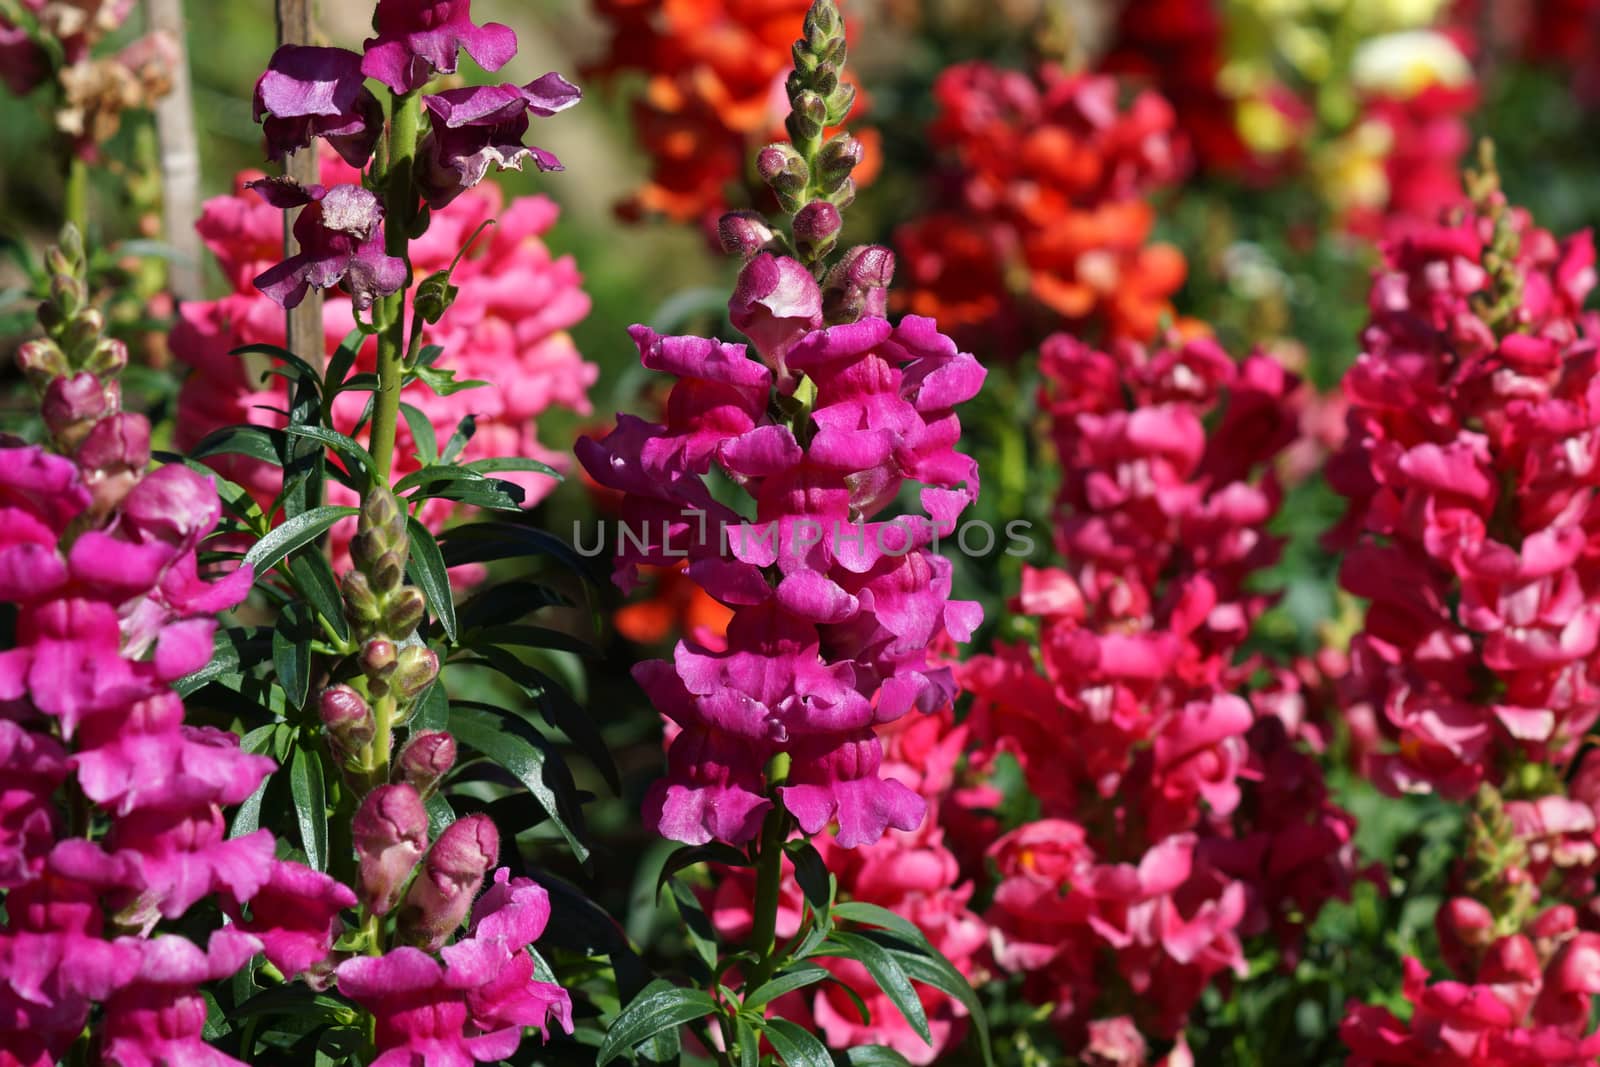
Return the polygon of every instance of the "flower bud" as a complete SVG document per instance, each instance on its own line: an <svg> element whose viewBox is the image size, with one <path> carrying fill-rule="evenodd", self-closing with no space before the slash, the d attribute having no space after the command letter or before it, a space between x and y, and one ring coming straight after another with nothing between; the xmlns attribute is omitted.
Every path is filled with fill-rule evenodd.
<svg viewBox="0 0 1600 1067"><path fill-rule="evenodd" d="M829 273L825 281L823 295L824 319L831 324L853 322L864 316L881 317L886 313L888 288L893 278L895 263L893 252L883 246L865 245L851 248Z"/></svg>
<svg viewBox="0 0 1600 1067"><path fill-rule="evenodd" d="M59 342L69 361L75 364L86 362L102 339L105 325L103 315L97 308L87 307L76 313L60 333Z"/></svg>
<svg viewBox="0 0 1600 1067"><path fill-rule="evenodd" d="M453 767L457 753L456 743L450 733L439 731L425 731L414 735L398 757L397 766L401 780L415 788L425 797L433 792L440 780Z"/></svg>
<svg viewBox="0 0 1600 1067"><path fill-rule="evenodd" d="M1525 936L1517 934L1498 939L1489 947L1477 972L1477 981L1487 984L1510 984L1538 981L1541 971L1541 966L1533 945Z"/></svg>
<svg viewBox="0 0 1600 1067"><path fill-rule="evenodd" d="M491 819L480 814L460 819L445 829L428 853L421 872L411 885L400 913L399 932L402 940L428 951L438 951L465 919L487 872L498 859L500 835Z"/></svg>
<svg viewBox="0 0 1600 1067"><path fill-rule="evenodd" d="M798 144L815 141L821 134L828 118L828 106L822 96L810 90L803 90L791 98L791 111L786 120L786 128L793 142Z"/></svg>
<svg viewBox="0 0 1600 1067"><path fill-rule="evenodd" d="M405 555L408 550L405 512L391 491L385 487L373 487L362 501L357 536L352 542L352 554L358 566L367 569L381 556L392 551Z"/></svg>
<svg viewBox="0 0 1600 1067"><path fill-rule="evenodd" d="M459 288L451 284L449 270L440 270L430 275L419 284L413 303L416 313L427 323L436 324L453 303L459 292Z"/></svg>
<svg viewBox="0 0 1600 1067"><path fill-rule="evenodd" d="M836 206L826 201L817 200L807 204L794 216L793 229L796 244L803 260L811 262L824 258L835 247L842 224L842 219Z"/></svg>
<svg viewBox="0 0 1600 1067"><path fill-rule="evenodd" d="M369 678L380 679L386 678L395 671L398 655L395 644L386 638L378 637L367 641L361 650L360 661L361 669Z"/></svg>
<svg viewBox="0 0 1600 1067"><path fill-rule="evenodd" d="M114 410L114 395L93 374L81 372L70 377L58 377L49 384L42 401L41 412L49 432L64 449L73 450L84 439L97 421Z"/></svg>
<svg viewBox="0 0 1600 1067"><path fill-rule="evenodd" d="M822 190L827 193L837 190L863 160L865 152L862 142L847 133L841 133L827 140L818 156L817 176Z"/></svg>
<svg viewBox="0 0 1600 1067"><path fill-rule="evenodd" d="M68 273L56 273L51 276L49 301L52 308L61 315L63 323L72 321L84 307L88 300L87 286L80 278Z"/></svg>
<svg viewBox="0 0 1600 1067"><path fill-rule="evenodd" d="M417 865L427 845L428 817L420 795L408 784L380 786L367 795L353 820L352 831L359 862L359 896L363 905L374 914L386 914L395 907L406 880Z"/></svg>
<svg viewBox="0 0 1600 1067"><path fill-rule="evenodd" d="M1494 940L1494 917L1487 907L1478 901L1465 897L1454 897L1436 912L1435 925L1441 953L1446 962L1457 975L1469 979L1476 974L1478 961L1484 951Z"/></svg>
<svg viewBox="0 0 1600 1067"><path fill-rule="evenodd" d="M18 348L17 362L24 373L37 388L44 389L52 380L70 374L70 369L63 354L53 342L47 339L36 339L25 342Z"/></svg>
<svg viewBox="0 0 1600 1067"><path fill-rule="evenodd" d="M397 697L403 701L411 701L421 696L438 677L440 666L437 655L432 649L419 645L412 645L401 649L398 654L397 662L389 682Z"/></svg>
<svg viewBox="0 0 1600 1067"><path fill-rule="evenodd" d="M360 694L348 685L339 684L328 688L320 694L318 704L319 715L331 743L338 755L347 759L371 743L375 735L376 725L371 708Z"/></svg>
<svg viewBox="0 0 1600 1067"><path fill-rule="evenodd" d="M352 622L368 627L377 623L382 617L382 612L377 599L365 574L357 570L351 570L342 578L341 587L347 615Z"/></svg>
<svg viewBox="0 0 1600 1067"><path fill-rule="evenodd" d="M416 631L425 613L426 602L420 590L413 586L402 586L389 598L383 621L384 631L401 641Z"/></svg>
<svg viewBox="0 0 1600 1067"><path fill-rule="evenodd" d="M718 225L719 242L724 252L731 255L738 255L747 260L764 250L773 239L774 234L764 218L754 211L726 212L720 219Z"/></svg>
<svg viewBox="0 0 1600 1067"><path fill-rule="evenodd" d="M401 551L392 550L382 554L372 564L368 570L369 577L374 593L382 599L395 592L403 583L406 558Z"/></svg>
<svg viewBox="0 0 1600 1067"><path fill-rule="evenodd" d="M789 144L775 143L761 150L757 158L757 170L762 180L778 194L780 198L799 196L810 181L809 168L804 158Z"/></svg>
<svg viewBox="0 0 1600 1067"><path fill-rule="evenodd" d="M101 338L84 365L84 369L104 379L110 379L119 376L128 364L128 353L125 343L115 338Z"/></svg>

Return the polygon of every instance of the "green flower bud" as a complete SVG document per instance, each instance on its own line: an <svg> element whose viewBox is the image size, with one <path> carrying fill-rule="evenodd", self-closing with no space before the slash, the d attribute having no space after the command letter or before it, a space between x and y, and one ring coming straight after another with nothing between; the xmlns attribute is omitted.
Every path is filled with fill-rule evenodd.
<svg viewBox="0 0 1600 1067"><path fill-rule="evenodd" d="M438 656L430 648L420 645L413 645L400 649L394 671L389 681L396 695L400 700L408 702L420 697L438 677L440 668Z"/></svg>
<svg viewBox="0 0 1600 1067"><path fill-rule="evenodd" d="M358 570L352 570L343 577L341 586L347 617L356 624L370 628L382 618L383 614L378 601L365 574Z"/></svg>
<svg viewBox="0 0 1600 1067"><path fill-rule="evenodd" d="M390 597L383 616L383 627L386 633L398 640L403 640L415 632L425 615L426 603L421 591L412 586L403 586Z"/></svg>
<svg viewBox="0 0 1600 1067"><path fill-rule="evenodd" d="M425 321L431 324L437 323L452 304L459 292L459 288L451 284L449 270L440 270L429 276L420 283L414 301L414 307L418 315Z"/></svg>

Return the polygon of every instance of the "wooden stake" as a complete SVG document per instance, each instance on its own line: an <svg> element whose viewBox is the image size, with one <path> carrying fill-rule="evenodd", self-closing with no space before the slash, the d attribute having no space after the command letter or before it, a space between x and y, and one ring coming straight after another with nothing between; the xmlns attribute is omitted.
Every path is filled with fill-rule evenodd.
<svg viewBox="0 0 1600 1067"><path fill-rule="evenodd" d="M314 367L320 368L324 361L325 342L322 321L323 299L320 291L310 290L299 306L287 313L287 348ZM313 0L276 0L278 44L315 44ZM287 176L305 185L317 183L319 169L315 144L291 154L284 163ZM298 244L292 233L292 226L299 213L298 209L284 214L284 244L286 257L298 253Z"/></svg>

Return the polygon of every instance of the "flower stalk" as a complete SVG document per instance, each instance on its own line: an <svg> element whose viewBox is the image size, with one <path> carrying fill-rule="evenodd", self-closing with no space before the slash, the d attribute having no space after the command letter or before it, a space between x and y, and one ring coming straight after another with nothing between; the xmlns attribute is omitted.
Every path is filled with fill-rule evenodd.
<svg viewBox="0 0 1600 1067"><path fill-rule="evenodd" d="M376 482L387 486L392 471L407 348L406 317L407 288L383 298L378 309L378 384L369 446L376 465L373 475ZM409 247L411 220L417 200L412 172L419 138L421 107L418 92L391 93L391 114L385 152L387 168L384 174L385 238L387 255L406 261L409 280Z"/></svg>

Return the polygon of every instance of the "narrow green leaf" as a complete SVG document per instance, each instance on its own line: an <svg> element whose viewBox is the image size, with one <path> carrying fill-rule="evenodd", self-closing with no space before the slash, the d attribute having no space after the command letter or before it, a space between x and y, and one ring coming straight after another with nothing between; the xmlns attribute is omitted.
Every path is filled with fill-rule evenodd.
<svg viewBox="0 0 1600 1067"><path fill-rule="evenodd" d="M569 781L552 783L554 754L547 751L544 742L529 725L511 716L499 715L457 703L450 707L449 730L459 743L464 744L491 759L517 778L538 800L580 861L587 859L589 852L570 823L582 816L575 805L562 798L563 790L569 797L574 790Z"/></svg>
<svg viewBox="0 0 1600 1067"><path fill-rule="evenodd" d="M587 642L562 631L539 626L513 623L486 627L468 635L468 640L463 642L468 647L505 645L525 648L552 649L570 652L586 658L596 658L600 653Z"/></svg>
<svg viewBox="0 0 1600 1067"><path fill-rule="evenodd" d="M337 580L326 557L320 551L295 554L289 562L289 570L299 590L303 593L311 608L328 621L340 639L348 639L349 629Z"/></svg>
<svg viewBox="0 0 1600 1067"><path fill-rule="evenodd" d="M307 742L296 748L291 764L290 781L302 846L309 866L320 871L327 870L328 850L327 830L328 826L326 798L323 769L320 754Z"/></svg>
<svg viewBox="0 0 1600 1067"><path fill-rule="evenodd" d="M917 1034L931 1045L932 1041L924 1009L907 974L895 956L882 946L860 935L835 930L818 955L842 957L855 960L864 966L877 985L889 998Z"/></svg>
<svg viewBox="0 0 1600 1067"><path fill-rule="evenodd" d="M430 418L423 412L410 404L401 402L400 411L416 445L420 463L425 468L436 463L438 456L438 446L436 434Z"/></svg>
<svg viewBox="0 0 1600 1067"><path fill-rule="evenodd" d="M757 989L744 996L741 1009L757 1012L767 1004L781 996L794 991L826 980L831 977L831 972L819 964L803 962L791 966Z"/></svg>
<svg viewBox="0 0 1600 1067"><path fill-rule="evenodd" d="M450 640L455 641L457 634L457 622L454 601L444 560L438 543L431 532L414 516L407 515L407 526L410 542L410 554L407 565L408 577L421 588L427 600L429 608Z"/></svg>
<svg viewBox="0 0 1600 1067"><path fill-rule="evenodd" d="M850 1067L913 1067L903 1055L891 1048L879 1045L853 1046L846 1053L846 1058Z"/></svg>
<svg viewBox="0 0 1600 1067"><path fill-rule="evenodd" d="M736 1018L735 1029L739 1055L739 1067L760 1067L760 1039L754 1028L746 1018Z"/></svg>
<svg viewBox="0 0 1600 1067"><path fill-rule="evenodd" d="M506 649L491 645L476 650L485 658L481 660L465 660L459 662L487 665L517 685L536 704L544 721L562 731L603 776L614 793L621 793L620 775L613 756L594 717L578 704L559 682L528 664Z"/></svg>
<svg viewBox="0 0 1600 1067"><path fill-rule="evenodd" d="M266 792L273 779L270 775L263 779L256 789L236 810L228 834L230 839L254 832L260 826L260 812ZM291 729L285 724L275 723L256 728L246 733L241 740L240 746L243 751L256 755L276 753L278 735Z"/></svg>
<svg viewBox="0 0 1600 1067"><path fill-rule="evenodd" d="M672 898L692 947L708 968L714 968L717 963L719 952L715 930L692 890L677 877L668 879Z"/></svg>
<svg viewBox="0 0 1600 1067"><path fill-rule="evenodd" d="M327 406L331 409L333 398L346 387L346 378L366 340L366 333L357 327L347 334L328 362L324 379L324 394L327 398Z"/></svg>
<svg viewBox="0 0 1600 1067"><path fill-rule="evenodd" d="M489 562L502 559L547 556L557 559L574 573L587 579L591 577L589 565L572 547L544 530L507 521L491 520L451 527L441 534L440 542L447 564L453 567L464 563Z"/></svg>
<svg viewBox="0 0 1600 1067"><path fill-rule="evenodd" d="M321 384L321 373L314 369L304 360L290 350L281 346L262 343L243 345L231 350L229 355L237 357L248 355L266 355L284 364L292 377L309 382L320 392Z"/></svg>
<svg viewBox="0 0 1600 1067"><path fill-rule="evenodd" d="M531 612L545 607L570 605L570 601L558 591L540 583L519 580L499 583L477 592L462 603L458 609L459 625L463 631L518 621Z"/></svg>
<svg viewBox="0 0 1600 1067"><path fill-rule="evenodd" d="M172 686L179 696L187 697L205 685L225 675L240 671L254 665L270 651L270 635L264 628L233 627L218 630L214 638L213 656L206 666L176 681Z"/></svg>
<svg viewBox="0 0 1600 1067"><path fill-rule="evenodd" d="M711 1014L717 1009L715 1003L708 994L700 990L669 988L648 992L632 1001L612 1023L596 1056L595 1067L604 1067L637 1045L669 1028L677 1028Z"/></svg>
<svg viewBox="0 0 1600 1067"><path fill-rule="evenodd" d="M452 464L458 459L467 444L476 432L476 419L471 415L467 415L460 422L457 429L448 440L440 457L440 462L444 464Z"/></svg>
<svg viewBox="0 0 1600 1067"><path fill-rule="evenodd" d="M466 464L465 469L484 474L503 472L529 472L542 474L559 481L564 480L564 476L554 468L547 464L527 457L516 457L494 457L477 460Z"/></svg>
<svg viewBox="0 0 1600 1067"><path fill-rule="evenodd" d="M362 484L370 483L371 473L375 468L375 464L369 452L353 438L343 433L320 426L289 426L284 432L292 437L304 437L318 441L332 449L345 463L350 474L358 477Z"/></svg>
<svg viewBox="0 0 1600 1067"><path fill-rule="evenodd" d="M358 513L358 508L324 504L286 521L269 532L246 553L245 562L253 566L258 576L264 574L290 553L315 540L341 519Z"/></svg>
<svg viewBox="0 0 1600 1067"><path fill-rule="evenodd" d="M311 634L303 606L291 602L280 614L273 631L272 641L274 667L277 679L290 705L297 709L305 707L309 688L311 668Z"/></svg>
<svg viewBox="0 0 1600 1067"><path fill-rule="evenodd" d="M418 702L411 724L411 729L415 732L445 730L448 724L449 710L449 700L443 685L436 682L423 695Z"/></svg>
<svg viewBox="0 0 1600 1067"><path fill-rule="evenodd" d="M240 455L259 460L276 467L283 466L287 436L284 431L249 425L237 425L222 428L207 435L188 452L195 461L217 455Z"/></svg>
<svg viewBox="0 0 1600 1067"><path fill-rule="evenodd" d="M787 1067L833 1067L833 1061L822 1041L809 1031L785 1019L768 1019L763 1029L766 1037L778 1056Z"/></svg>
<svg viewBox="0 0 1600 1067"><path fill-rule="evenodd" d="M987 1017L982 1004L970 983L943 954L934 949L911 951L892 947L887 949L904 971L913 980L940 990L960 1002L967 1010L979 1040L980 1050L986 1067L994 1067L994 1059Z"/></svg>
<svg viewBox="0 0 1600 1067"><path fill-rule="evenodd" d="M751 861L742 851L729 844L714 841L705 845L683 846L675 849L667 858L658 877L655 891L656 897L672 877L683 870L702 863L719 863L729 866L747 868L752 866Z"/></svg>
<svg viewBox="0 0 1600 1067"><path fill-rule="evenodd" d="M828 915L834 894L832 878L824 860L808 840L795 840L785 846L795 869L796 879L806 900L817 915Z"/></svg>

